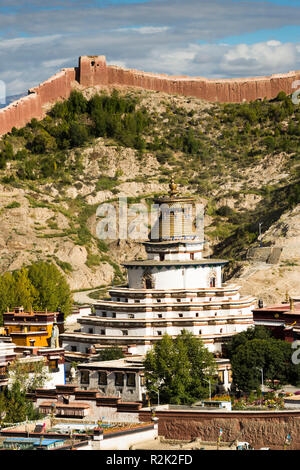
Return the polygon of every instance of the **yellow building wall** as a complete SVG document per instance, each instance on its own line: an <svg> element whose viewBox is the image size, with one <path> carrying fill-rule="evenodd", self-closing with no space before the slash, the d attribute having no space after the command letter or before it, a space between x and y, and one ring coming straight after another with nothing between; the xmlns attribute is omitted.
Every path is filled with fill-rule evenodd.
<svg viewBox="0 0 300 470"><path fill-rule="evenodd" d="M35 340L34 346L39 347L47 347L50 345L50 341L53 325L53 324L46 325L45 327L35 326L28 326L25 324L23 325L19 325L7 326L9 334L12 338L14 343L18 346L30 346L30 340ZM18 336L14 336L14 332L17 333L21 332L25 333L27 328L27 333L39 331L42 329L47 332L47 335L39 336L27 334L22 337Z"/></svg>

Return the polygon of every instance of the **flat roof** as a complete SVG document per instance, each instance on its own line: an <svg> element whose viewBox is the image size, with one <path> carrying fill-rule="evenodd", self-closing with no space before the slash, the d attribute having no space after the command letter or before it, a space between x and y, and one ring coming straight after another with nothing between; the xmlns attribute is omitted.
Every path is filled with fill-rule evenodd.
<svg viewBox="0 0 300 470"><path fill-rule="evenodd" d="M166 260L162 261L150 260L138 260L122 263L123 266L182 266L195 266L200 265L204 266L211 265L224 265L228 263L228 260L216 259L211 259L189 260Z"/></svg>
<svg viewBox="0 0 300 470"><path fill-rule="evenodd" d="M104 361L98 361L90 362L82 364L78 364L79 369L80 368L84 367L85 368L90 368L94 367L105 368L112 369L110 368L119 369L135 369L143 367L143 361L144 357L141 356L140 360L135 359L134 357L132 361L128 358L123 358L114 360Z"/></svg>
<svg viewBox="0 0 300 470"><path fill-rule="evenodd" d="M27 443L31 443L35 445L40 445L41 438L34 438L16 437L7 437L3 442ZM64 439L54 439L42 438L42 445L50 445L57 442L63 442L66 440Z"/></svg>
<svg viewBox="0 0 300 470"><path fill-rule="evenodd" d="M202 244L207 243L206 241L198 239L199 240L193 239L177 239L171 240L173 239L162 240L156 239L158 240L153 239L149 241L144 241L141 243L148 245L167 245L182 244L186 245L193 244Z"/></svg>
<svg viewBox="0 0 300 470"><path fill-rule="evenodd" d="M253 309L253 312L278 312L292 314L300 314L300 302L295 302L294 305L294 310L291 311L289 303L280 304L267 306L266 307L258 308Z"/></svg>

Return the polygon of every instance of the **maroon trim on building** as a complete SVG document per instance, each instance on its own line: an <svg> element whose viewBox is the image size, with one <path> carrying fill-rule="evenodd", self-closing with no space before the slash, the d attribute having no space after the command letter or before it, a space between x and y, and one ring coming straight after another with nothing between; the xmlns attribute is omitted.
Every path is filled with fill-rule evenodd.
<svg viewBox="0 0 300 470"><path fill-rule="evenodd" d="M260 325L260 322L265 322L264 327L265 326L271 330L274 336L278 339L282 339L288 342L292 342L296 339L299 334L299 332L294 331L294 328L300 328L300 303L294 303L294 310L291 311L290 304L282 304L266 307L255 309L253 311L253 319L255 324ZM273 325L271 324L278 321L278 325Z"/></svg>

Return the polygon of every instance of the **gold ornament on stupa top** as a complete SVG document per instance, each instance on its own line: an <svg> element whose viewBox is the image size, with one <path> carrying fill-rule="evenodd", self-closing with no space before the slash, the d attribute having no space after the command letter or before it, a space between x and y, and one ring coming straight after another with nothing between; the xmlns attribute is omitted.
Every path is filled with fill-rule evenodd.
<svg viewBox="0 0 300 470"><path fill-rule="evenodd" d="M288 291L286 290L285 298L285 302L288 303L289 303L290 298L289 295Z"/></svg>
<svg viewBox="0 0 300 470"><path fill-rule="evenodd" d="M173 195L177 194L177 185L174 180L174 178L172 175L171 181L169 185L170 191L170 196L175 196Z"/></svg>

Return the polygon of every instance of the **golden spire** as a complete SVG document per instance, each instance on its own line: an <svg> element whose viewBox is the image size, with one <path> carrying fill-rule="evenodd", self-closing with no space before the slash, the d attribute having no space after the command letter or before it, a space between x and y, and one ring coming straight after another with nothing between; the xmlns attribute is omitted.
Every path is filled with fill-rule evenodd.
<svg viewBox="0 0 300 470"><path fill-rule="evenodd" d="M171 180L171 181L169 185L170 191L170 195L173 196L177 193L177 185L174 181L174 177L172 175Z"/></svg>
<svg viewBox="0 0 300 470"><path fill-rule="evenodd" d="M288 290L286 290L285 298L285 302L288 303L289 303L289 297Z"/></svg>

